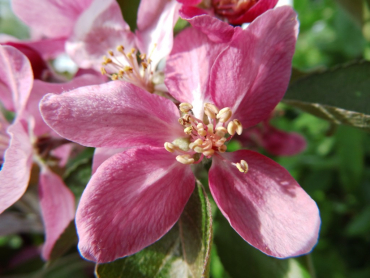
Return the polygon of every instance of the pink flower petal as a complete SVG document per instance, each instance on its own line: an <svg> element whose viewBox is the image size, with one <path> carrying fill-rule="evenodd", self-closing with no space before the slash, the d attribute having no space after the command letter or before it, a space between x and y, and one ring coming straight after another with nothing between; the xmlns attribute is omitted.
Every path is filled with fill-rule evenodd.
<svg viewBox="0 0 370 278"><path fill-rule="evenodd" d="M42 79L44 76L45 71L49 69L46 63L42 58L39 52L38 52L34 49L26 44L22 43L12 42L8 42L4 45L8 45L13 47L20 51L26 56L29 61L32 68L34 78L37 79Z"/></svg>
<svg viewBox="0 0 370 278"><path fill-rule="evenodd" d="M32 157L33 151L29 136L25 129L21 121L15 121L8 129L8 133L11 135L10 144L5 153L4 160L0 173L0 179L1 183L0 188L0 213L1 213L17 201L24 193L28 185L32 163Z"/></svg>
<svg viewBox="0 0 370 278"><path fill-rule="evenodd" d="M249 27L236 35L231 43L229 48L220 54L212 69L209 89L212 94L215 104L219 107L231 107L234 112L234 118L237 118L242 123L244 128L252 126L264 119L273 109L282 98L287 88L289 82L291 71L291 62L294 51L298 28L295 11L290 7L285 6L268 11L251 23Z"/></svg>
<svg viewBox="0 0 370 278"><path fill-rule="evenodd" d="M83 68L88 68L92 67L99 70L103 61L103 56L107 54L108 50L114 50L118 45L122 45L129 51L134 45L134 36L131 32L127 23L123 20L120 8L118 4L115 0L107 0L103 1L99 0L95 0L91 5L80 17L76 23L72 34L66 45L66 51L77 64Z"/></svg>
<svg viewBox="0 0 370 278"><path fill-rule="evenodd" d="M44 167L40 175L39 184L39 192L40 204L45 228L46 238L42 251L42 255L45 260L48 260L55 243L69 224L74 219L75 209L75 199L73 193L68 189L59 176L55 174L45 167Z"/></svg>
<svg viewBox="0 0 370 278"><path fill-rule="evenodd" d="M125 148L96 148L94 153L93 160L92 170L92 174L94 174L100 165L105 161L114 155L118 153L120 153L126 150Z"/></svg>
<svg viewBox="0 0 370 278"><path fill-rule="evenodd" d="M26 102L33 84L33 75L31 66L27 58L23 53L11 46L0 46L0 100L7 110L15 111L19 112L24 106Z"/></svg>
<svg viewBox="0 0 370 278"><path fill-rule="evenodd" d="M0 170L3 163L3 160L5 151L8 147L9 145L10 137L8 133L6 132L9 125L7 121L2 114L1 112L0 115Z"/></svg>
<svg viewBox="0 0 370 278"><path fill-rule="evenodd" d="M82 87L61 95L48 94L41 100L40 107L43 118L57 133L63 137L86 146L120 148L143 145L162 146L166 141L171 142L179 137L184 137L184 131L178 123L179 112L176 106L169 100L149 93L129 83L121 81L113 81L101 85Z"/></svg>
<svg viewBox="0 0 370 278"><path fill-rule="evenodd" d="M51 155L56 158L59 159L58 166L61 167L65 167L71 154L73 147L76 144L72 143L68 143L70 144L64 144L56 148L51 151Z"/></svg>
<svg viewBox="0 0 370 278"><path fill-rule="evenodd" d="M189 28L182 31L175 39L174 47L170 56L166 63L166 78L165 83L171 95L181 102L185 102L192 103L194 108L193 111L196 117L202 117L204 103L211 100L210 93L207 89L210 74L210 70L215 60L219 54L226 47L225 44L216 44L211 41L201 32L193 28Z"/></svg>
<svg viewBox="0 0 370 278"><path fill-rule="evenodd" d="M185 5L196 5L202 2L202 0L177 0L177 2L179 2Z"/></svg>
<svg viewBox="0 0 370 278"><path fill-rule="evenodd" d="M65 37L69 36L77 19L82 12L91 4L92 0L81 0L77 1L73 0L63 0L62 2L58 0L12 0L12 8L16 15L20 18L28 25L47 37L53 38L60 37Z"/></svg>
<svg viewBox="0 0 370 278"><path fill-rule="evenodd" d="M26 108L27 115L32 115L33 119L34 117L35 124L33 132L37 136L45 135L51 131L49 126L47 126L41 116L39 108L39 103L43 96L48 93L60 94L63 92L84 86L97 84L105 82L103 76L99 74L86 74L75 78L68 82L64 83L49 83L38 80L35 80L30 96L27 103Z"/></svg>
<svg viewBox="0 0 370 278"><path fill-rule="evenodd" d="M136 43L141 53L146 53L151 58L154 69L162 58L164 58L171 52L173 41L173 28L178 18L178 9L180 5L175 1L162 0L154 2L152 1L141 1L138 13L138 29L136 32Z"/></svg>
<svg viewBox="0 0 370 278"><path fill-rule="evenodd" d="M195 179L190 167L177 162L174 155L169 153L163 148L146 148L132 149L114 156L101 165L91 179L84 192L77 210L76 221L79 238L79 250L85 258L99 263L111 261L137 252L156 241L169 231L179 218L194 188Z"/></svg>
<svg viewBox="0 0 370 278"><path fill-rule="evenodd" d="M270 153L274 155L283 156L290 156L298 154L305 150L306 146L306 142L305 138L301 135L297 133L293 132L286 132L275 128L271 126L269 126L267 131L263 134L262 139L262 147L266 149Z"/></svg>
<svg viewBox="0 0 370 278"><path fill-rule="evenodd" d="M205 14L207 12L203 10L202 16L201 14L202 10L198 8L190 7L183 6L179 12L181 17L186 20L189 21L194 28L198 29L207 35L209 39L217 43L224 43L229 42L232 38L234 34L234 27L212 16Z"/></svg>
<svg viewBox="0 0 370 278"><path fill-rule="evenodd" d="M320 224L319 212L316 204L305 192L283 167L270 159L253 151L242 150L232 153L226 153L221 156L215 156L209 174L210 190L218 206L231 225L239 234L246 241L263 252L271 256L282 258L301 255L310 252L318 240L318 235ZM241 173L232 163L239 162L243 159L248 163L249 169L247 173Z"/></svg>
<svg viewBox="0 0 370 278"><path fill-rule="evenodd" d="M229 22L234 25L240 25L244 23L248 23L251 22L260 15L270 9L274 8L279 0L258 0L256 4L251 7L248 11L237 18L233 18L233 19L229 18Z"/></svg>
<svg viewBox="0 0 370 278"><path fill-rule="evenodd" d="M23 45L31 48L39 54L45 60L52 59L64 52L65 44L66 39L64 38L40 39L42 40L20 40L14 37L4 34L0 34L0 44L12 45L14 44ZM32 60L31 63L32 65Z"/></svg>

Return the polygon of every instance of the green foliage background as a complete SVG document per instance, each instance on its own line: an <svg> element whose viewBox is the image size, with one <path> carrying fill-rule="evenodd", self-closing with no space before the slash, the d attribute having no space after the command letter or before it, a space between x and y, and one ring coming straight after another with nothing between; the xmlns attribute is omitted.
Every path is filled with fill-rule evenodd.
<svg viewBox="0 0 370 278"><path fill-rule="evenodd" d="M214 245L211 252L210 276L215 278L228 277L269 277L273 278L288 277L370 278L370 137L368 132L349 126L339 126L299 110L286 104L280 104L279 109L285 110L284 115L273 120L275 126L284 130L299 132L307 138L307 149L301 154L291 157L272 157L290 172L317 203L321 213L322 223L319 242L312 254L295 259L280 260L268 257L248 245L233 231L217 209L213 205L212 210L214 217ZM356 0L295 0L294 4L300 23L300 32L292 66L300 72L324 70L342 64L363 60L370 60L370 43L365 39L370 37L367 26L368 18L368 1ZM76 252L76 248L72 248L66 255L46 265L38 258L28 261L6 272L7 277L92 277L93 265L81 259ZM34 233L0 237L0 270L9 262L9 258L25 249L42 243L43 239L41 234ZM67 183L78 197L89 179L92 151L88 150L69 164L64 177ZM1 11L0 32L11 34L20 38L27 38L28 30L10 14L7 1L1 0ZM135 18L138 1L127 1L119 0L126 20L135 28ZM337 92L326 92L333 95ZM370 92L367 86L366 93Z"/></svg>

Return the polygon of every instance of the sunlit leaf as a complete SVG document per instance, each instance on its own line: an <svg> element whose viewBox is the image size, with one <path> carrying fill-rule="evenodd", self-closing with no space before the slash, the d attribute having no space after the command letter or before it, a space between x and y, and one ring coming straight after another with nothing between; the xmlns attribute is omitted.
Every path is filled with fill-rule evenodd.
<svg viewBox="0 0 370 278"><path fill-rule="evenodd" d="M129 277L142 278L146 277L150 278L163 277L209 277L209 263L212 235L212 221L210 204L201 185L198 184L177 224L161 239L157 242L141 251L131 256L106 264L97 265L96 270L97 277L102 278L110 278Z"/></svg>
<svg viewBox="0 0 370 278"><path fill-rule="evenodd" d="M285 96L283 102L301 109L316 116L337 124L344 124L368 130L370 129L370 97L370 80L369 76L370 68L370 62L359 62L329 70L316 73L298 79L291 84Z"/></svg>

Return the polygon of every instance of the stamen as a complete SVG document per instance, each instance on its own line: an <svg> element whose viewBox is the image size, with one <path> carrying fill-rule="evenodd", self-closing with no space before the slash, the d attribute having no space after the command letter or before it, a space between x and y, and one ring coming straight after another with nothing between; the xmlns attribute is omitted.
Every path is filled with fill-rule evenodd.
<svg viewBox="0 0 370 278"><path fill-rule="evenodd" d="M221 127L217 127L216 130L216 135L220 137L224 137L228 131L227 130L225 127L219 126Z"/></svg>
<svg viewBox="0 0 370 278"><path fill-rule="evenodd" d="M228 133L233 136L235 134L237 127L237 125L232 121L231 120L228 124L227 129Z"/></svg>
<svg viewBox="0 0 370 278"><path fill-rule="evenodd" d="M188 136L189 135L192 133L193 129L192 125L191 127L190 125L188 128L187 126L184 130L184 134L185 132Z"/></svg>
<svg viewBox="0 0 370 278"><path fill-rule="evenodd" d="M222 109L217 114L216 118L219 119L219 122L224 123L228 121L231 117L232 116L232 112L230 108L228 107L226 107Z"/></svg>
<svg viewBox="0 0 370 278"><path fill-rule="evenodd" d="M194 162L194 157L193 159L190 155L186 154L184 155L180 155L176 156L176 160L181 163L183 164L190 165L188 164L193 164Z"/></svg>
<svg viewBox="0 0 370 278"><path fill-rule="evenodd" d="M180 111L184 113L188 113L189 111L193 109L193 106L189 103L180 103L179 107Z"/></svg>
<svg viewBox="0 0 370 278"><path fill-rule="evenodd" d="M204 156L209 157L213 155L214 154L214 150L212 149L210 149L203 152L203 154Z"/></svg>
<svg viewBox="0 0 370 278"><path fill-rule="evenodd" d="M227 148L227 146L225 145L221 145L223 146L218 147L218 151L222 153L226 152Z"/></svg>
<svg viewBox="0 0 370 278"><path fill-rule="evenodd" d="M124 46L122 45L118 45L120 46L116 46L118 47L116 48L118 52L123 53L124 51Z"/></svg>
<svg viewBox="0 0 370 278"><path fill-rule="evenodd" d="M183 164L194 164L194 159L197 159L196 163L198 163L205 157L210 158L215 152L224 153L227 149L225 143L232 139L235 133L241 134L242 130L242 124L236 119L230 121L232 114L231 109L227 107L220 110L213 104L207 103L204 106L204 114L201 120L195 117L192 113L193 106L189 103L180 103L179 108L183 115L178 121L184 128L184 133L188 135L186 138L179 138L171 143L166 142L165 146L166 150L172 152L176 151L182 153L175 158ZM241 172L248 172L248 163L241 161L240 163L234 164ZM183 141L183 148L175 141L177 140ZM226 137L227 132L231 136ZM199 160L197 154L201 154ZM225 126L228 121L227 129ZM204 116L208 115L208 119Z"/></svg>
<svg viewBox="0 0 370 278"><path fill-rule="evenodd" d="M233 165L237 167L239 171L243 173L247 173L249 168L247 162L245 160L241 160L240 163L232 163Z"/></svg>
<svg viewBox="0 0 370 278"><path fill-rule="evenodd" d="M174 144L167 142L164 144L165 149L169 152L173 153L177 148Z"/></svg>
<svg viewBox="0 0 370 278"><path fill-rule="evenodd" d="M237 127L236 129L236 133L239 135L241 135L243 130L243 129L242 125L240 121L236 119L233 120L233 121Z"/></svg>
<svg viewBox="0 0 370 278"><path fill-rule="evenodd" d="M205 103L204 108L204 112L209 118L214 119L216 118L216 114L219 113L219 109L214 105L209 103Z"/></svg>

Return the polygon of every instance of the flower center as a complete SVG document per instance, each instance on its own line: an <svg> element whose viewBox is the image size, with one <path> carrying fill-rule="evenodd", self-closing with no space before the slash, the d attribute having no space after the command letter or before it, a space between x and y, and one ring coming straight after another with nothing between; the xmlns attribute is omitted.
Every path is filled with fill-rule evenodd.
<svg viewBox="0 0 370 278"><path fill-rule="evenodd" d="M111 50L107 52L109 56L104 56L101 69L101 74L109 76L113 80L123 80L131 83L148 91L152 93L154 92L153 75L153 71L151 65L151 59L144 54L139 55L137 49L133 48L126 53L123 45L118 45L115 52Z"/></svg>
<svg viewBox="0 0 370 278"><path fill-rule="evenodd" d="M182 113L182 117L179 118L179 122L184 128L184 133L188 136L184 138L178 138L171 143L167 142L164 145L166 150L172 153L177 152L182 153L175 158L181 163L186 164L197 164L205 157L209 158L213 156L215 152L224 153L227 148L226 143L231 140L236 132L239 136L242 132L242 124L236 119L231 120L232 112L229 106L220 110L213 104L207 103L204 106L204 113L203 120L194 117L191 111L192 105L188 103L180 103L179 108Z"/></svg>

